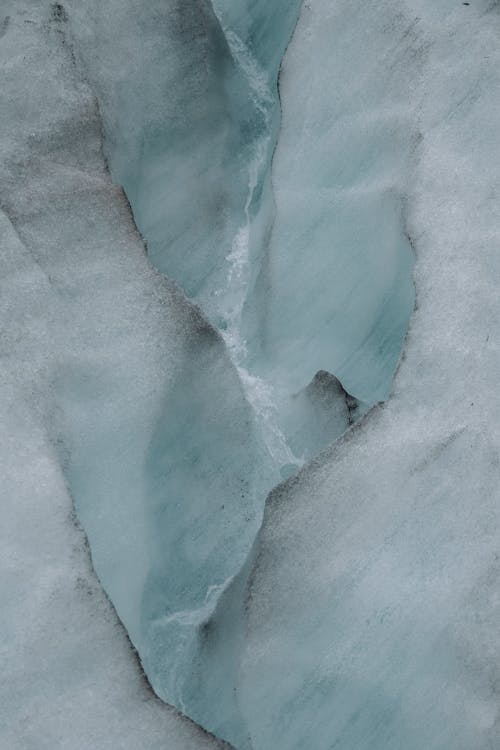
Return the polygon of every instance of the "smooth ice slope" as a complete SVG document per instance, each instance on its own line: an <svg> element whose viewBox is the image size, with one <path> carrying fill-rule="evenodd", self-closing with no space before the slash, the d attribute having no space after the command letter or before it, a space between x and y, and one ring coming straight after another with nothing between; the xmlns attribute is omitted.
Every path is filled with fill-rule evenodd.
<svg viewBox="0 0 500 750"><path fill-rule="evenodd" d="M61 454L68 450L54 443L54 419L61 407L54 384L71 379L75 390L78 383L79 408L90 421L101 410L116 428L109 451L122 452L121 472L125 481L143 459L183 345L190 337L191 324L186 303L149 265L122 192L111 181L101 154L101 126L94 96L75 69L60 10L49 2L3 1L0 11L0 286L1 348L0 367L0 456L1 490L0 559L1 595L0 618L0 746L6 750L215 750L218 744L156 698L144 679L123 629L92 570L84 535L75 522L71 496L61 468ZM93 477L106 483L111 466L104 466L109 455L97 455L91 467ZM113 533L117 538L124 511L124 492L115 500ZM110 477L108 486L118 493L116 477ZM78 421L72 428L79 433L85 424ZM135 567L140 571L142 561L136 554ZM94 545L96 558L103 553Z"/></svg>
<svg viewBox="0 0 500 750"><path fill-rule="evenodd" d="M334 373L352 395L370 404L387 397L414 302L412 275L413 257L405 224L405 205L409 165L418 139L418 124L404 101L421 67L411 29L405 43L400 38L407 29L407 22L369 2L361 13L355 3L349 10L337 2L305 4L298 29L286 56L280 78L283 120L272 172L277 208L263 283L267 300L263 316L264 360L273 370L272 379L285 379L288 388L299 390L321 369ZM383 32L389 23L392 35Z"/></svg>

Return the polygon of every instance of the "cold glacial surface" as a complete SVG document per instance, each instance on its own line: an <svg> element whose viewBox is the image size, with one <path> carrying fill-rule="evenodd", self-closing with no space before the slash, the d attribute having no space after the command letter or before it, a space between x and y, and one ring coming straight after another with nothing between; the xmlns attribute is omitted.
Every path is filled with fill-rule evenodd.
<svg viewBox="0 0 500 750"><path fill-rule="evenodd" d="M2 516L0 527L1 604L0 609L0 748L7 750L212 750L221 746L155 697L141 674L124 631L92 571L83 533L74 522L71 492L61 468L71 446L56 443L63 405L72 409L78 434L90 423L96 432L87 450L98 452L90 471L100 477L102 492L112 491L113 457L120 457L125 480L134 484L169 386L182 366L180 353L199 326L199 318L170 284L151 269L122 192L110 179L101 152L101 127L94 95L74 66L61 11L48 2L4 1L0 9L0 272L1 296L0 457ZM122 492L111 532L119 539L126 516L139 536L146 527L127 505L127 495ZM122 564L132 590L146 563L136 552L134 560L115 558L115 565ZM101 560L106 553L96 545L92 552Z"/></svg>
<svg viewBox="0 0 500 750"><path fill-rule="evenodd" d="M407 168L406 227L416 249L417 306L391 398L293 480L275 490L268 500L247 596L245 649L241 658L239 696L254 748L347 748L351 750L492 749L500 746L499 449L499 236L498 39L500 23L498 3L361 2L308 2L284 64L282 87L284 114L293 103L294 76L314 91L315 58L305 52L314 41L321 53L322 83L332 100L343 102L343 86L356 88L348 106L365 110L368 135L352 156L366 161L365 144L375 137L383 116L385 135L417 132L412 164ZM294 114L305 142L315 144L301 85ZM397 164L385 155L377 166L378 147L371 154L373 173L365 162L367 178L385 181ZM355 118L344 138L358 138L360 121ZM332 117L332 133L340 126Z"/></svg>
<svg viewBox="0 0 500 750"><path fill-rule="evenodd" d="M89 536L96 569L130 635L155 690L164 699L239 748L248 746L248 731L236 689L244 635L242 606L267 492L341 434L367 407L387 394L413 304L412 254L405 232L401 193L414 130L398 141L386 138L383 146L397 150L392 167L378 181L363 177L364 161L328 193L351 206L333 228L319 188L308 185L309 201L317 190L318 212L315 217L306 205L295 206L296 223L291 225L288 200L278 193L284 181L297 193L299 172L283 177L280 166L298 149L308 163L312 158L303 145L294 141L292 118L285 120L275 159L276 207L271 186L271 161L279 126L278 66L297 19L300 4L157 3L145 14L134 0L119 4L69 4L68 17L76 58L98 96L105 134L105 149L113 176L124 186L153 264L179 284L210 322L181 355L182 368L168 389L139 474L131 457L127 463L131 476L120 469L122 451L110 453L112 426L103 410L82 414L76 396L61 385L62 443L70 446L66 472L80 518ZM360 318L352 336L335 317L340 308L339 289L352 295L360 287L347 318ZM338 368L349 374L361 367L365 380L348 395L334 375ZM365 190L378 207L362 212L349 196ZM91 470L97 456L105 457L108 481ZM119 497L129 513L122 511L119 536L112 532ZM286 232L303 238L293 248ZM324 122L324 113L311 111L313 121ZM375 138L366 150L382 148ZM329 238L343 232L336 247ZM339 170L332 155L331 176ZM395 83L386 98L399 94ZM334 182L324 167L323 181ZM382 232L374 231L377 213ZM358 228L350 231L355 214ZM288 252L291 264L282 266ZM325 220L316 228L318 214Z"/></svg>
<svg viewBox="0 0 500 750"><path fill-rule="evenodd" d="M349 750L490 750L499 746L498 530L498 226L498 4L418 0L272 2L150 2L146 8L134 0L58 4L11 3L2 26L5 123L2 140L5 314L12 322L3 346L8 507L5 554L10 605L5 609L9 680L7 745L26 747L214 747L214 742L153 701L127 657L123 635L86 565L79 532L69 524L70 494L90 542L94 567L137 649L156 694L240 750L342 749ZM391 397L319 455L374 403L388 396L413 302L411 244L415 250L418 304ZM179 287L152 270L123 198L104 167L102 145L113 177L125 190L152 263ZM37 679L25 680L22 663L38 663ZM281 120L275 80L300 11L300 17L280 69ZM29 81L29 97L18 95L19 76Z"/></svg>

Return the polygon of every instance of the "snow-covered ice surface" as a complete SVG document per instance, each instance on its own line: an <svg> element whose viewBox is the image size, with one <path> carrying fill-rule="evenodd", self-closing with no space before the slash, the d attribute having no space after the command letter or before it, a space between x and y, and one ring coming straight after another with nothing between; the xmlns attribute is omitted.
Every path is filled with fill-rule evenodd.
<svg viewBox="0 0 500 750"><path fill-rule="evenodd" d="M61 10L48 3L17 0L1 4L0 30L0 188L1 300L0 457L2 512L0 555L1 583L0 632L0 746L6 750L208 750L220 745L155 697L144 679L125 633L92 570L84 536L75 523L71 498L61 470L61 458L52 427L56 379L69 371L93 385L87 408L107 406L106 416L113 424L140 409L146 435L153 403L162 400L179 344L189 334L189 315L178 294L150 268L123 195L107 174L101 152L101 133L95 98L76 72L62 27ZM159 331L167 331L172 349L167 351ZM133 383L126 374L134 366Z"/></svg>
<svg viewBox="0 0 500 750"><path fill-rule="evenodd" d="M277 489L269 498L247 600L247 640L241 668L240 699L255 749L422 750L492 750L500 746L500 452L499 343L500 224L499 53L500 16L498 3L412 2L312 2L307 3L284 66L283 99L286 118L287 96L293 98L294 76L302 75L313 88L318 62L306 50L312 41L320 49L325 102L348 78L368 84L364 94L370 123L370 95L385 75L384 90L408 68L411 74L400 94L397 114L407 129L418 129L419 139L407 180L406 221L416 252L417 306L391 398L293 480ZM345 49L350 66L339 79L326 75L330 59L337 71ZM313 136L313 126L301 130L305 142ZM395 113L389 108L387 128Z"/></svg>
<svg viewBox="0 0 500 750"><path fill-rule="evenodd" d="M3 619L5 743L10 747L210 747L215 743L151 697L135 665L122 630L90 570L81 532L72 523L69 489L91 544L94 565L136 647L156 692L240 750L422 750L496 750L500 743L499 450L498 344L499 316L499 7L497 2L306 0L283 63L280 88L283 119L270 181L271 157L279 127L275 77L299 9L299 2L150 2L70 2L66 4L8 2L1 25L2 93L1 153L2 315L9 323L2 340L2 453L5 494ZM412 303L410 244L416 253L417 306L390 399L268 497L262 522L266 490L329 443L373 402L387 395ZM110 182L101 153L101 125L112 173L124 186L153 261L201 306L206 318L149 265L120 190ZM364 403L360 409L328 371Z"/></svg>

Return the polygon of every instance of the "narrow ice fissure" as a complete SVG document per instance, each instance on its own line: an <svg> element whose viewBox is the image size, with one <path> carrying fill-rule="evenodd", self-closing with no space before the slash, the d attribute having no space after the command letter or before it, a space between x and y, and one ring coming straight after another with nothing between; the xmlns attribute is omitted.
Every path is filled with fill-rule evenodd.
<svg viewBox="0 0 500 750"><path fill-rule="evenodd" d="M300 467L304 460L294 455L278 422L276 401L273 391L273 385L247 369L245 363L249 356L248 343L242 332L243 312L251 284L251 253L250 248L252 228L251 208L254 202L255 194L268 169L274 147L273 128L273 109L276 105L276 95L273 96L268 74L262 69L249 48L234 31L224 25L223 20L219 19L234 60L244 74L249 83L252 101L264 119L264 131L253 147L253 152L248 165L248 193L244 208L244 222L233 239L231 250L226 259L229 266L225 288L215 291L216 295L228 298L230 306L221 331L231 357L237 369L246 397L253 409L265 444L274 464L278 467L291 466Z"/></svg>

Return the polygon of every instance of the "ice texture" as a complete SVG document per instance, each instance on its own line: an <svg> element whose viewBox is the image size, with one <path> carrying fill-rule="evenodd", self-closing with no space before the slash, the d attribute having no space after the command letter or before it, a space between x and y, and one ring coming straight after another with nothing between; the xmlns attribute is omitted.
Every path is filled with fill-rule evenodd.
<svg viewBox="0 0 500 750"><path fill-rule="evenodd" d="M61 467L69 447L56 443L59 385L62 381L74 396L73 403L91 422L93 409L102 410L115 430L109 440L125 461L120 470L126 473L127 450L144 454L175 369L176 354L198 318L174 288L150 267L122 191L112 183L101 152L101 125L94 95L74 66L62 10L50 2L3 1L0 12L0 287L1 346L0 371L0 459L2 514L0 529L1 604L0 609L0 748L6 750L214 750L221 745L157 699L142 675L126 634L93 572L83 532L74 521L71 492ZM110 445L108 454L96 457L90 469L105 482L111 482L105 464L113 450ZM123 517L118 496L113 529L118 538ZM134 438L129 441L131 422L136 422ZM89 450L105 437L99 434ZM142 570L137 549L135 565ZM86 424L74 425L77 432Z"/></svg>
<svg viewBox="0 0 500 750"><path fill-rule="evenodd" d="M356 202L337 218L338 245L332 244L332 222L327 220L308 237L308 206L296 206L297 225L291 225L286 202L275 207L271 186L271 160L279 127L278 66L299 14L300 3L157 3L145 13L135 0L118 5L67 3L75 54L97 94L104 125L106 152L114 178L124 186L153 264L176 281L210 321L190 333L191 345L181 351L143 463L135 462L135 414L131 418L126 450L111 438L117 427L103 409L79 405L80 382L60 383L61 443L70 446L66 472L79 515L89 536L95 567L130 635L155 690L163 698L238 747L247 747L247 731L235 690L242 644L242 602L267 492L340 435L367 406L387 394L412 306L411 255L403 224L400 191L411 135L399 142L385 141L397 150L393 179L369 187L378 209L368 208L358 219L358 233L350 231ZM336 322L334 297L364 285L348 313L358 323L356 337ZM284 227L299 235L304 224L303 248L313 243L317 257L310 257L310 275L294 254ZM354 371L362 366L364 387L349 395L334 373L337 367L348 373L350 354ZM276 154L275 185L291 182L277 168L297 146L285 140ZM91 470L98 455L105 462L107 478ZM286 284L296 303L279 302ZM307 295L314 301L307 315L301 315ZM119 528L115 520L118 498L123 512ZM287 252L292 261L288 268L278 268ZM291 320L290 333L283 323L283 313ZM383 230L376 235L377 210Z"/></svg>
<svg viewBox="0 0 500 750"><path fill-rule="evenodd" d="M300 474L269 496L247 597L245 650L241 660L239 693L254 749L431 750L491 750L500 746L499 452L500 448L498 253L500 218L498 203L500 148L498 129L499 52L497 43L500 25L497 3L314 2L306 6L284 63L282 91L286 130L287 101L304 96L304 80L313 91L316 74L322 79L325 109L353 81L365 113L364 128L377 130L383 117L388 135L393 127L400 138L414 131L419 134L407 175L406 228L416 250L417 307L391 398ZM395 165L383 150L383 160L369 175L385 180ZM306 143L314 143L315 123L297 128ZM303 98L293 117L310 111ZM311 43L321 50L320 59L310 54ZM353 149L352 159L359 159L361 145ZM357 143L358 129L349 129Z"/></svg>
<svg viewBox="0 0 500 750"><path fill-rule="evenodd" d="M337 375L349 393L370 404L387 398L414 302L412 274L413 256L405 224L406 183L411 156L418 135L417 124L401 104L415 73L414 66L402 64L399 69L390 67L390 55L402 54L397 23L393 40L380 34L389 19L370 2L361 15L355 4L349 11L331 3L305 5L298 29L285 58L280 78L283 119L273 166L273 179L277 208L263 284L268 298L263 319L265 359L278 379L286 379L290 388L300 389L315 371L326 370Z"/></svg>
<svg viewBox="0 0 500 750"><path fill-rule="evenodd" d="M65 625L64 610L79 602L63 650L50 643L49 658L58 660L54 692L44 690L50 668L28 686L52 734L46 742L113 747L203 747L211 744L149 698L131 666L120 676L124 639L88 571L88 610L70 587L85 558L57 557L34 536L38 530L63 544L81 538L59 514L68 513L70 492L90 542L94 567L127 629L156 693L240 750L392 750L492 750L500 745L498 603L498 266L495 255L498 236L497 36L498 4L388 0L377 2L306 0L281 70L282 126L279 134L276 74L299 12L299 2L159 2L71 0L64 5L27 5L2 26L9 41L4 66L8 80L3 202L8 314L13 323L6 339L5 420L16 457L10 486L24 488L23 516L12 497L6 551L9 575L16 581L18 558L32 561L22 579L27 594L20 609L11 583L7 633L12 678L27 692L17 654L41 654L35 622L41 611L44 642ZM411 244L416 252L418 305L391 397L318 457L318 453L388 392L413 302ZM60 723L53 704L68 706L67 686L100 714L76 725L83 738ZM11 695L5 705L23 727L5 736L44 747ZM102 144L114 179L124 186L150 259L179 289L150 267L121 193L103 167ZM78 648L80 611L99 639L90 666ZM30 100L18 105L19 71L29 70ZM48 521L36 502L43 488ZM20 520L32 531L13 537ZM114 670L102 669L106 650ZM20 38L27 55L16 55Z"/></svg>

